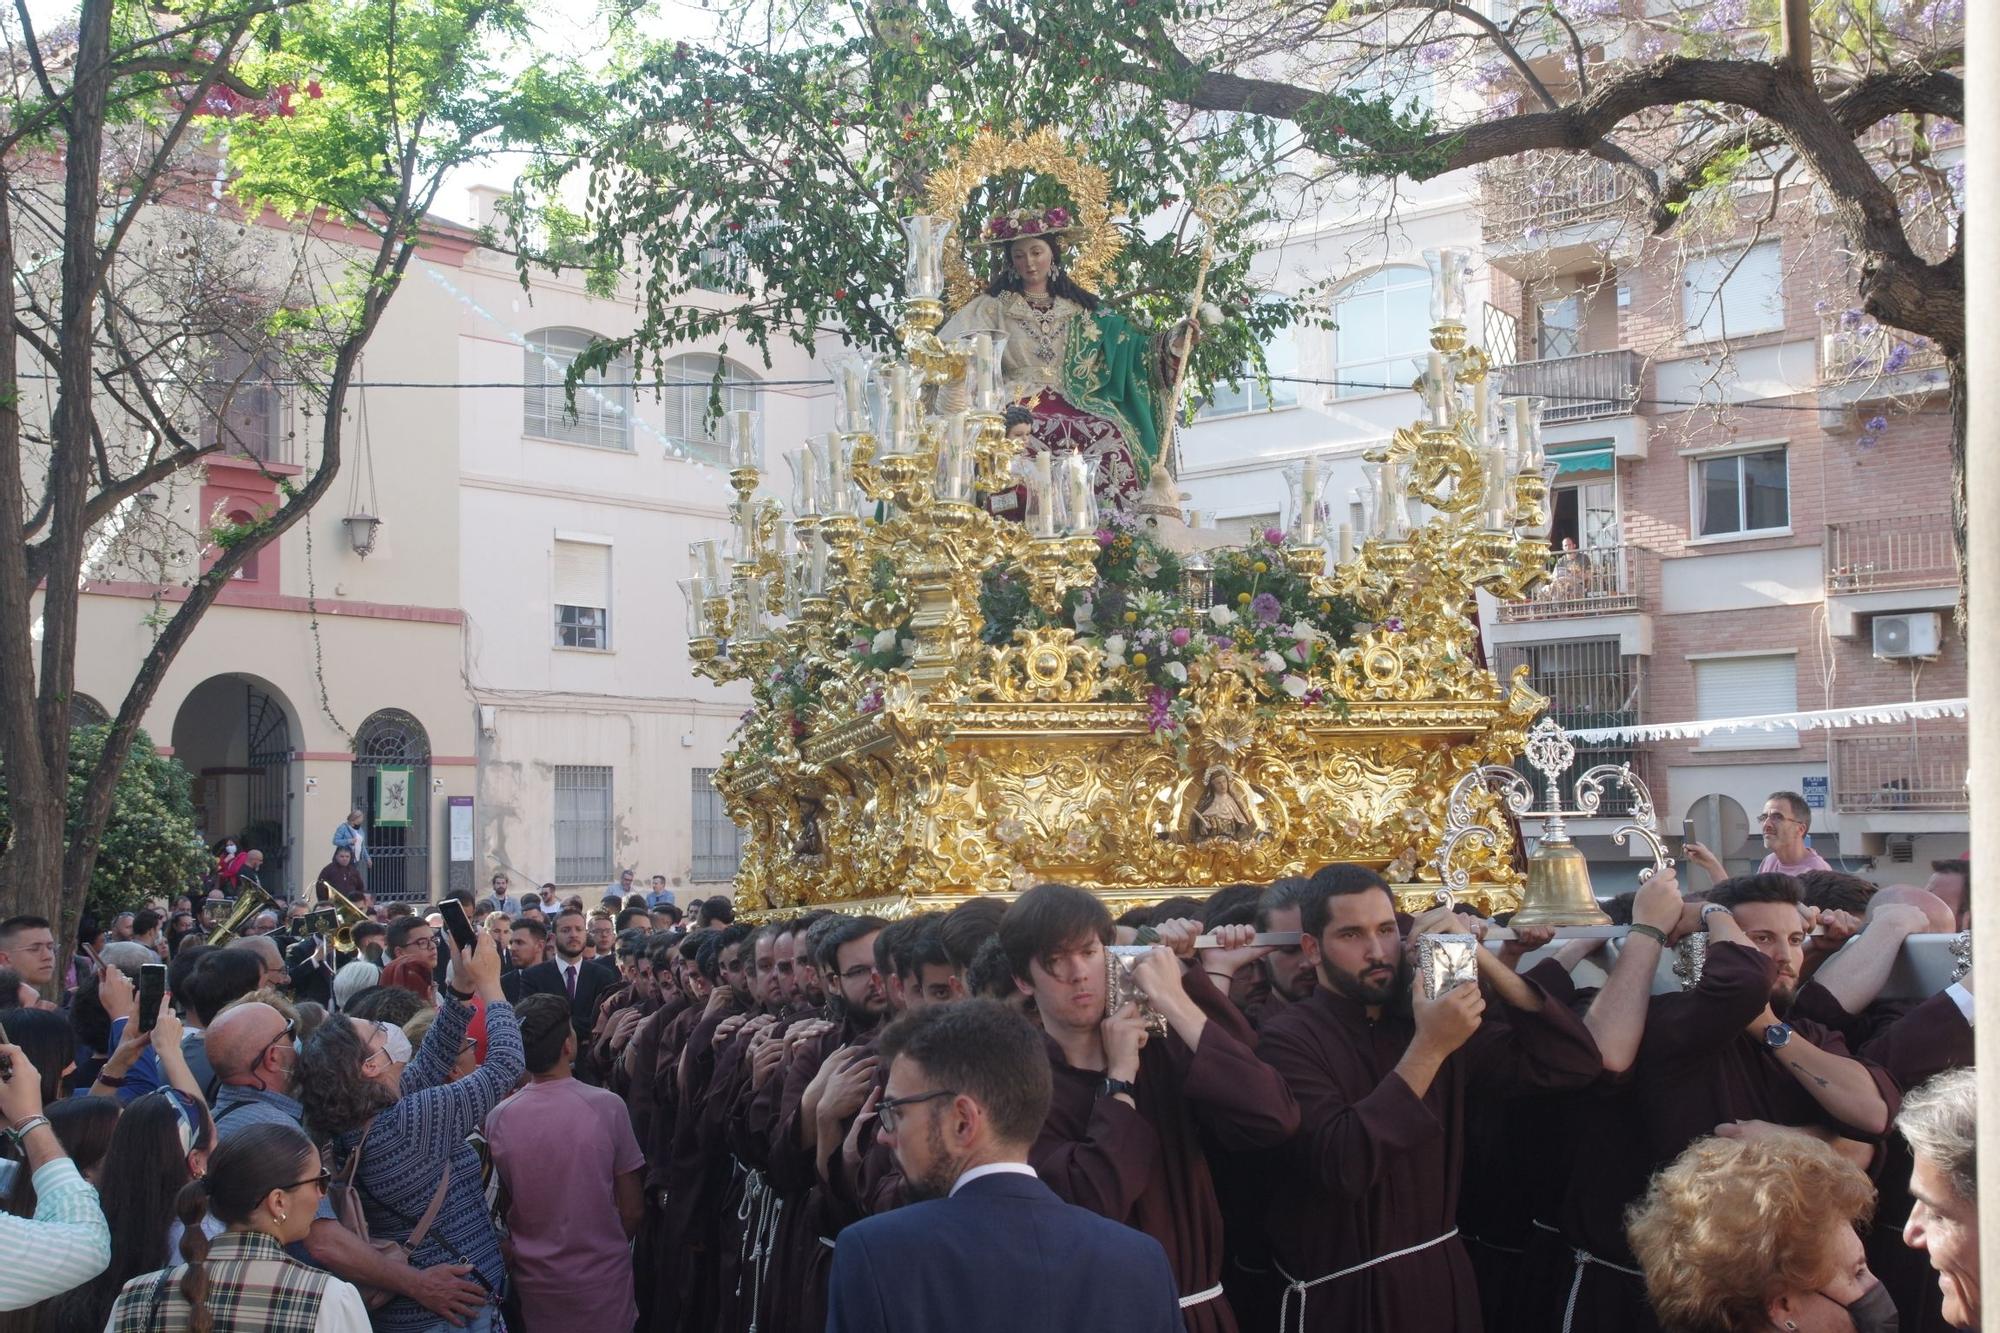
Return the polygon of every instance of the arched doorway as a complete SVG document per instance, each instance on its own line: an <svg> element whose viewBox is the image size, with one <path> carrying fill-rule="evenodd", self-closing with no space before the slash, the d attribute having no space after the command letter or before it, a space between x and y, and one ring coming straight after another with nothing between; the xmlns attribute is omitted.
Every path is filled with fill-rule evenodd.
<svg viewBox="0 0 2000 1333"><path fill-rule="evenodd" d="M283 696L267 683L244 676L224 675L205 680L187 695L176 714L172 734L175 757L195 776L196 817L210 844L233 838L244 848L262 851L265 860L257 878L274 897L286 897L291 888L293 728L289 706Z"/></svg>
<svg viewBox="0 0 2000 1333"><path fill-rule="evenodd" d="M369 716L356 733L352 783L352 807L365 811L370 863L364 879L377 901L428 901L428 836L430 803L430 749L425 728L411 715L398 709L384 709ZM398 792L397 774L406 778ZM385 774L389 783L385 800Z"/></svg>

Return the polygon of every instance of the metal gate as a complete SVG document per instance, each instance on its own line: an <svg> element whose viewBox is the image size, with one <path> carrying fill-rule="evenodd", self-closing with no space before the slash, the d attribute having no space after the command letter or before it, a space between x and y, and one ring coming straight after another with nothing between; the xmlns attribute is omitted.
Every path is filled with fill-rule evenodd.
<svg viewBox="0 0 2000 1333"><path fill-rule="evenodd" d="M369 864L364 873L365 882L377 901L428 902L428 840L430 805L429 745L426 731L412 715L390 708L371 715L356 733L356 754L352 771L352 802L365 813ZM381 769L409 769L409 824L396 826L376 825Z"/></svg>
<svg viewBox="0 0 2000 1333"><path fill-rule="evenodd" d="M287 715L278 700L252 685L246 692L248 752L247 759L246 823L242 835L246 849L253 848L264 852L264 863L258 876L264 889L280 901L288 896L291 838L289 822L292 752Z"/></svg>

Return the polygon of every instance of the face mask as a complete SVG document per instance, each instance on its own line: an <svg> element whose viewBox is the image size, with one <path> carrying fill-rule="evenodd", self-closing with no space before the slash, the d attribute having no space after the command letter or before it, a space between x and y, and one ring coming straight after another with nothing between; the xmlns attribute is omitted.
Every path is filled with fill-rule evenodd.
<svg viewBox="0 0 2000 1333"><path fill-rule="evenodd" d="M1899 1316L1894 1301L1885 1284L1878 1282L1852 1303L1839 1302L1821 1292L1814 1293L1842 1307L1857 1333L1899 1333Z"/></svg>
<svg viewBox="0 0 2000 1333"><path fill-rule="evenodd" d="M225 853L229 855L234 855L237 851L237 846L234 842L225 843Z"/></svg>

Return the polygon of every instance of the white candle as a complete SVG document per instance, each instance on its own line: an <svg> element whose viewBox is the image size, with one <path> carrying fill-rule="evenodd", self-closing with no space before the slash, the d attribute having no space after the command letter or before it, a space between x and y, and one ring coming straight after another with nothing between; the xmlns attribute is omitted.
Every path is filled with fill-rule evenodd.
<svg viewBox="0 0 2000 1333"><path fill-rule="evenodd" d="M1316 457L1310 456L1304 460L1302 471L1300 526L1300 540L1311 543L1317 531L1319 476L1319 465Z"/></svg>
<svg viewBox="0 0 2000 1333"><path fill-rule="evenodd" d="M1338 526L1337 558L1339 562L1344 563L1353 556L1353 527L1347 523L1343 523Z"/></svg>
<svg viewBox="0 0 2000 1333"><path fill-rule="evenodd" d="M1488 377L1483 376L1474 383L1474 404L1473 409L1475 428L1483 441L1489 429L1488 414Z"/></svg>
<svg viewBox="0 0 2000 1333"><path fill-rule="evenodd" d="M1034 535L1040 537L1051 537L1055 535L1054 496L1050 456L1045 452L1034 455L1032 484L1038 501Z"/></svg>

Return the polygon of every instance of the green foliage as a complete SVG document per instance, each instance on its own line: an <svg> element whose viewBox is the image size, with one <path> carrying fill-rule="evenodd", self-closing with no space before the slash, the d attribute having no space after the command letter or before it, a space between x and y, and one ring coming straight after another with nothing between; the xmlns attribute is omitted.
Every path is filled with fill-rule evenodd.
<svg viewBox="0 0 2000 1333"><path fill-rule="evenodd" d="M147 898L168 897L188 890L209 867L209 857L195 823L190 774L178 761L160 755L144 731L136 734L115 791L112 810L98 843L98 854L88 890L87 903L102 916L142 905ZM80 833L78 815L88 776L100 757L110 727L100 724L75 727L70 736L67 836L73 840ZM5 786L0 784L0 849L11 843L13 830Z"/></svg>
<svg viewBox="0 0 2000 1333"><path fill-rule="evenodd" d="M1259 117L1202 117L1197 125L1171 106L1171 88L1139 87L1114 75L1132 53L1123 46L1201 11L1173 0L1122 0L1108 8L1075 0L991 9L924 0L854 10L809 3L782 40L639 46L608 92L604 117L576 141L576 156L552 155L524 195L537 209L514 225L524 235L566 236L561 262L619 269L640 283L644 302L637 330L578 359L576 377L627 354L657 372L680 345L720 339L724 354L756 353L768 366L774 338L810 348L827 334L877 350L893 345L903 280L899 215L919 210L924 179L984 129L1053 126L1107 171L1128 246L1100 295L1145 326L1161 328L1188 316L1206 234L1187 203L1203 184L1238 182L1248 206L1217 228L1207 296L1228 318L1202 341L1189 369L1192 403L1215 381L1262 369L1261 344L1305 313L1299 299L1265 300L1252 269L1255 233L1273 218L1264 198L1276 164L1275 124ZM1071 203L1051 180L1007 178L971 199L964 221L1023 203ZM577 254L573 233L562 226L556 184L580 164L587 173L588 254Z"/></svg>
<svg viewBox="0 0 2000 1333"><path fill-rule="evenodd" d="M1415 115L1399 107L1397 98L1385 92L1369 96L1333 91L1316 97L1298 112L1295 121L1307 144L1341 168L1361 176L1391 178L1406 175L1421 179L1447 171L1455 142L1449 138L1433 139L1439 127L1427 111Z"/></svg>

